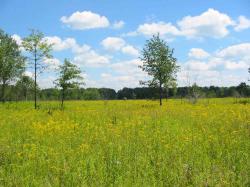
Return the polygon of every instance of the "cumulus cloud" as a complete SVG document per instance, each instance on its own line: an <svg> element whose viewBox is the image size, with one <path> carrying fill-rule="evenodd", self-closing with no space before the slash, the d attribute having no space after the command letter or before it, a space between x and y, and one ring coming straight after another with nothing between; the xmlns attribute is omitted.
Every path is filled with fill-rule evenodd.
<svg viewBox="0 0 250 187"><path fill-rule="evenodd" d="M250 19L248 19L244 16L239 16L237 25L233 28L237 31L239 31L250 28Z"/></svg>
<svg viewBox="0 0 250 187"><path fill-rule="evenodd" d="M147 73L145 73L137 66L142 65L142 61L138 59L131 59L133 60L122 61L114 63L110 65L111 69L115 72L123 75L138 76L144 75Z"/></svg>
<svg viewBox="0 0 250 187"><path fill-rule="evenodd" d="M106 50L113 51L121 51L122 53L127 54L133 56L138 56L139 54L139 53L138 49L137 49L131 45L127 44L125 40L121 38L117 37L106 37L101 43L101 44Z"/></svg>
<svg viewBox="0 0 250 187"><path fill-rule="evenodd" d="M139 83L140 80L144 80L147 79L148 75L139 68L137 67L140 65L142 65L142 61L141 61L138 59L132 59L130 60L124 61L120 61L112 64L111 63L109 67L112 69L112 74L102 74L102 78L103 78L100 82L107 87L112 87L116 89L120 89L124 87L136 87L140 86Z"/></svg>
<svg viewBox="0 0 250 187"><path fill-rule="evenodd" d="M71 50L74 56L73 59L73 63L74 63L80 66L95 67L99 67L104 66L108 64L110 60L110 57L105 56L101 55L98 53L88 45L84 44L82 45L78 44L74 38L69 38L61 39L60 37L56 36L49 36L44 38L49 42L47 43L53 44L53 49L56 51ZM59 63L59 61L54 59L52 60L54 61L48 60L47 59L46 63L51 66L51 68L56 68L56 65L60 64Z"/></svg>
<svg viewBox="0 0 250 187"><path fill-rule="evenodd" d="M203 59L209 57L209 53L202 49L198 48L194 48L190 49L190 50L188 54L189 57L199 59Z"/></svg>
<svg viewBox="0 0 250 187"><path fill-rule="evenodd" d="M16 34L15 34L11 36L16 42L20 47L22 44L22 40L20 36Z"/></svg>
<svg viewBox="0 0 250 187"><path fill-rule="evenodd" d="M22 47L22 41L23 41L21 37L19 35L15 34L11 36L12 38L13 39L14 39L19 47L19 48L21 51L25 51L24 47Z"/></svg>
<svg viewBox="0 0 250 187"><path fill-rule="evenodd" d="M248 77L247 73L247 69L250 65L250 54L246 51L249 51L248 47L249 43L243 43L235 45L229 46L223 49L216 51L205 58L197 59L197 55L189 55L190 59L182 65L182 70L179 74L178 78L180 85L187 85L188 80L192 83L196 82L200 85L206 86L207 85L217 85L221 86L230 85L236 85L243 81L247 81Z"/></svg>
<svg viewBox="0 0 250 187"><path fill-rule="evenodd" d="M177 23L182 33L182 35L184 35L188 37L208 37L219 38L224 37L229 34L228 27L234 25L234 21L226 14L220 12L211 8L205 12L200 15L196 16L187 16L183 18Z"/></svg>
<svg viewBox="0 0 250 187"><path fill-rule="evenodd" d="M31 77L32 78L33 77L33 73L29 71L26 71L22 74L25 76Z"/></svg>
<svg viewBox="0 0 250 187"><path fill-rule="evenodd" d="M210 8L204 12L199 15L193 16L186 16L181 19L175 24L168 22L161 21L157 22L146 23L139 25L135 32L134 31L124 34L124 36L135 36L141 34L147 36L151 36L159 33L161 36L172 39L177 36L183 36L187 38L195 38L201 39L206 37L215 38L221 38L227 36L229 33L229 28L236 25L235 21L229 16L227 14L219 12L220 11ZM248 21L245 17L240 17L238 26L235 27L236 31L250 27Z"/></svg>
<svg viewBox="0 0 250 187"><path fill-rule="evenodd" d="M122 52L125 54L127 54L133 56L139 56L139 51L134 47L130 45L126 45L126 46L122 48Z"/></svg>
<svg viewBox="0 0 250 187"><path fill-rule="evenodd" d="M77 45L77 43L74 38L68 38L64 39L64 40L57 36L49 36L44 38L46 39L48 43L53 45L53 50L58 51L60 51L72 48Z"/></svg>
<svg viewBox="0 0 250 187"><path fill-rule="evenodd" d="M180 31L174 26L173 27L172 23L158 22L156 23L147 23L140 25L139 26L137 29L137 33L140 34L142 34L148 36L154 35L159 33L161 35L171 34L172 35L180 35Z"/></svg>
<svg viewBox="0 0 250 187"><path fill-rule="evenodd" d="M250 52L249 54L250 48L250 43L239 43L241 44L236 44L225 48L217 52L217 54L219 57L228 58L236 58L234 59L243 58L250 58Z"/></svg>
<svg viewBox="0 0 250 187"><path fill-rule="evenodd" d="M90 48L92 47L85 45L81 47L75 49L76 51L75 57L73 58L73 62L78 65L80 66L95 67L102 67L108 65L110 61L110 57L106 56L99 55L97 52Z"/></svg>
<svg viewBox="0 0 250 187"><path fill-rule="evenodd" d="M186 68L189 70L199 71L208 70L212 67L211 64L205 62L199 61L191 60L187 62L186 63Z"/></svg>
<svg viewBox="0 0 250 187"><path fill-rule="evenodd" d="M110 24L108 19L104 16L102 16L96 13L94 13L90 11L84 11L80 12L79 11L75 12L71 15L67 17L68 16L65 16L61 17L61 22L65 24L71 28L74 29L82 30L98 28L104 28L109 26Z"/></svg>
<svg viewBox="0 0 250 187"><path fill-rule="evenodd" d="M243 69L247 69L248 68L250 64L247 64L247 63L243 61L235 62L225 61L225 68L231 70Z"/></svg>
<svg viewBox="0 0 250 187"><path fill-rule="evenodd" d="M115 29L119 29L124 28L122 27L126 24L125 23L124 21L117 21L113 23L113 28Z"/></svg>
<svg viewBox="0 0 250 187"><path fill-rule="evenodd" d="M229 46L225 48L215 52L205 58L200 58L198 61L196 55L193 55L192 51L194 50L190 49L189 56L194 58L185 63L185 67L189 69L190 70L209 70L220 67L230 70L245 69L249 66L250 66L250 55L248 51L250 50L250 43L243 43L235 45ZM203 49L198 49L201 50Z"/></svg>
<svg viewBox="0 0 250 187"><path fill-rule="evenodd" d="M124 47L126 43L122 38L116 37L108 37L104 39L101 43L102 46L107 50L114 51L119 50L123 47Z"/></svg>
<svg viewBox="0 0 250 187"><path fill-rule="evenodd" d="M38 83L39 87L44 88L42 89L51 88L55 86L54 83L54 82L56 79L57 78L51 75L46 75L48 76L43 76L38 79Z"/></svg>
<svg viewBox="0 0 250 187"><path fill-rule="evenodd" d="M49 58L51 59L46 58L43 62L45 63L46 66L47 64L48 70L54 70L58 68L60 64L60 60L56 58Z"/></svg>
<svg viewBox="0 0 250 187"><path fill-rule="evenodd" d="M95 77L88 76L86 80L86 87L106 87L113 88L117 90L122 88L125 87L135 87L140 86L139 83L140 80L144 80L147 78L147 74L137 67L143 63L140 60L136 59L132 59L130 60L125 61L121 61L114 63L107 65L107 69L106 73L105 71L101 73L99 78Z"/></svg>

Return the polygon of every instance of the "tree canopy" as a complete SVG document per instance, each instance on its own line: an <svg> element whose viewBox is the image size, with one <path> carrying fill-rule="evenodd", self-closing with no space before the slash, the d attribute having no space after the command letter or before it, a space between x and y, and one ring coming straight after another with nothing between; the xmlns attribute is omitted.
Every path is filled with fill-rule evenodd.
<svg viewBox="0 0 250 187"><path fill-rule="evenodd" d="M0 30L0 82L2 86L1 93L1 99L4 103L5 99L5 89L8 84L12 81L13 81L20 76L24 72L25 66L25 59L22 55L19 47L15 40L10 36L7 34L3 32L5 31Z"/></svg>
<svg viewBox="0 0 250 187"><path fill-rule="evenodd" d="M45 38L43 33L37 30L31 30L31 34L25 38L23 40L22 44L25 50L30 53L30 56L28 58L34 67L34 71L35 85L34 93L35 109L37 108L37 77L38 73L41 73L46 67L44 63L40 63L42 62L46 59L52 58L51 52L52 50L52 44L49 44Z"/></svg>
<svg viewBox="0 0 250 187"><path fill-rule="evenodd" d="M63 103L65 98L65 94L66 90L73 88L78 88L79 86L80 85L84 83L80 81L84 80L83 79L81 75L81 71L77 66L73 64L67 59L65 59L63 65L60 65L59 68L59 77L55 82L56 86L60 88L61 88L61 104L63 108Z"/></svg>
<svg viewBox="0 0 250 187"><path fill-rule="evenodd" d="M152 80L145 81L141 81L141 84L146 84L150 86L151 87L157 87L159 88L160 96L160 105L162 105L162 87L168 87L176 82L176 74L179 68L179 67L176 63L177 60L173 55L174 50L170 48L164 40L160 39L159 34L158 35L154 35L150 40L147 40L145 45L143 49L141 59L143 63L143 65L139 66L143 71L147 72L151 79Z"/></svg>

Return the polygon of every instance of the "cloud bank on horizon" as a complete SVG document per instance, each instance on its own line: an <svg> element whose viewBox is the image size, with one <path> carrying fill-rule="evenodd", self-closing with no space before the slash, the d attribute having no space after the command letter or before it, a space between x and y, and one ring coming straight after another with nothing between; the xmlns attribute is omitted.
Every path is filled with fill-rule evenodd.
<svg viewBox="0 0 250 187"><path fill-rule="evenodd" d="M60 16L57 21L60 26L60 34L57 35L51 32L46 32L46 39L49 43L54 44L53 48L54 52L54 59L49 60L45 59L44 62L50 67L43 76L39 78L41 88L53 87L53 80L57 77L53 70L57 68L65 57L71 59L76 64L84 70L84 75L87 87L108 87L118 89L125 87L134 87L139 86L139 81L147 78L147 74L143 72L137 67L142 63L139 58L141 50L146 40L155 34L159 33L162 38L167 41L169 45L175 49L175 54L182 69L178 74L178 82L179 86L185 86L188 81L195 82L202 86L216 85L225 86L236 85L248 79L248 75L247 70L250 65L250 41L248 36L250 36L250 16L242 14L231 16L225 11L220 11L215 8L208 7L205 11L195 14L191 12L189 15L181 16L174 20L165 20L154 18L137 24L137 26L130 26L130 19L124 20L114 17L102 14L97 11L80 9ZM92 36L96 34L100 39L90 44L79 39L80 34L85 32ZM13 38L21 45L22 38L19 33L12 30ZM26 75L32 76L31 70L27 69ZM141 15L138 12L138 16L145 17L151 15Z"/></svg>

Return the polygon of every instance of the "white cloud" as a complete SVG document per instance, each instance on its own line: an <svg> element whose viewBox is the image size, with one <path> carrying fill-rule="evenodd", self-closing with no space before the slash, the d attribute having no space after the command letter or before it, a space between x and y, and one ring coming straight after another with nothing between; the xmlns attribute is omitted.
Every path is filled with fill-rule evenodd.
<svg viewBox="0 0 250 187"><path fill-rule="evenodd" d="M217 55L220 57L227 58L236 58L234 59L245 58L246 59L250 58L250 43L240 43L242 44L238 44L227 47L223 49L218 52L217 51Z"/></svg>
<svg viewBox="0 0 250 187"><path fill-rule="evenodd" d="M188 54L189 57L199 59L203 59L209 57L209 53L202 49L198 48L194 48L190 49L190 50Z"/></svg>
<svg viewBox="0 0 250 187"><path fill-rule="evenodd" d="M229 27L235 26L235 23L231 17L224 13L222 13L215 9L209 8L208 10L196 16L187 16L182 18L181 20L177 21L177 24L167 23L162 21L158 22L146 23L139 25L136 31L128 32L122 36L135 36L141 34L146 36L150 36L154 35L158 33L163 37L170 38L172 41L174 37L179 36L183 36L187 38L195 38L201 39L205 37L218 38L226 37L229 33ZM248 22L245 18L241 18L242 27L248 27Z"/></svg>
<svg viewBox="0 0 250 187"><path fill-rule="evenodd" d="M50 59L46 58L46 60L45 58L43 62L48 66L48 70L54 70L58 68L60 64L60 60L56 58L52 58Z"/></svg>
<svg viewBox="0 0 250 187"><path fill-rule="evenodd" d="M141 70L141 69L137 66L142 65L142 61L138 59L131 59L133 60L121 61L116 63L110 64L110 66L114 72L118 73L122 75L136 76L140 76L145 75L147 74Z"/></svg>
<svg viewBox="0 0 250 187"><path fill-rule="evenodd" d="M179 86L189 86L193 84L193 83L197 83L200 86L208 86L212 85L219 86L233 86L237 85L242 82L247 80L247 76L243 74L236 74L230 71L223 70L223 71L210 70L198 71L192 71L184 70L180 72L179 72L177 77Z"/></svg>
<svg viewBox="0 0 250 187"><path fill-rule="evenodd" d="M243 70L247 69L250 65L250 56L249 52L250 48L250 43L242 43L235 45L229 46L225 48L215 52L205 58L199 58L199 60L197 60L197 54L194 55L192 49L191 49L189 53L189 57L192 57L191 60L187 61L184 65L185 68L192 71L198 71L211 70L220 68L230 70ZM204 50L200 49L198 49L202 51Z"/></svg>
<svg viewBox="0 0 250 187"><path fill-rule="evenodd" d="M106 37L101 43L101 44L106 50L113 51L120 51L125 54L127 54L133 56L139 56L139 52L136 48L131 45L128 45L124 39L117 37Z"/></svg>
<svg viewBox="0 0 250 187"><path fill-rule="evenodd" d="M12 38L13 39L14 39L19 47L19 48L22 52L25 51L24 47L22 45L22 41L23 41L21 37L19 35L15 34L11 36Z"/></svg>
<svg viewBox="0 0 250 187"><path fill-rule="evenodd" d="M227 15L211 8L205 12L198 16L187 16L185 17L177 23L180 28L182 35L184 35L191 38L194 37L202 38L203 37L209 37L218 38L225 37L229 32L227 27L230 26L234 25L234 21Z"/></svg>
<svg viewBox="0 0 250 187"><path fill-rule="evenodd" d="M75 12L71 15L69 17L65 16L61 17L61 21L70 27L74 29L82 30L98 28L104 28L109 26L110 24L108 19L104 16L94 13L90 11L85 11L81 12L77 11L78 12Z"/></svg>
<svg viewBox="0 0 250 187"><path fill-rule="evenodd" d="M108 73L101 73L101 77L104 78L110 78L112 75Z"/></svg>
<svg viewBox="0 0 250 187"><path fill-rule="evenodd" d="M122 27L126 24L125 23L124 21L116 21L118 22L114 22L113 27L115 29L119 29L124 28Z"/></svg>
<svg viewBox="0 0 250 187"><path fill-rule="evenodd" d="M32 78L33 77L33 73L29 71L26 71L22 74L25 76L31 77Z"/></svg>
<svg viewBox="0 0 250 187"><path fill-rule="evenodd" d="M239 16L237 25L236 25L234 29L237 31L239 31L250 28L250 19L248 19L244 16Z"/></svg>
<svg viewBox="0 0 250 187"><path fill-rule="evenodd" d="M73 48L77 44L74 38L67 38L63 40L57 36L53 36L49 37L50 36L44 38L46 39L48 43L53 45L53 49L56 51L59 51L68 49Z"/></svg>
<svg viewBox="0 0 250 187"><path fill-rule="evenodd" d="M56 77L50 75L48 76L44 77L46 76L41 77L38 79L38 83L39 87L43 88L44 89L48 88L52 88L56 85L54 85L54 81L56 80Z"/></svg>
<svg viewBox="0 0 250 187"><path fill-rule="evenodd" d="M247 68L250 67L250 56L248 52L250 45L249 43L243 43L235 45L229 46L223 49L216 51L205 58L197 59L195 55L190 55L188 56L193 57L183 64L181 72L178 75L178 82L183 86L187 86L188 82L191 84L195 82L202 86L213 85L224 86L237 85L241 82L247 81L248 77Z"/></svg>
<svg viewBox="0 0 250 187"><path fill-rule="evenodd" d="M122 51L125 55L126 54L133 56L137 56L138 58L139 54L139 51L134 47L130 45L128 45L124 47L123 46Z"/></svg>
<svg viewBox="0 0 250 187"><path fill-rule="evenodd" d="M234 62L226 61L225 64L225 68L231 70L243 69L247 69L248 68L250 64L245 63L247 62L242 61L238 62Z"/></svg>
<svg viewBox="0 0 250 187"><path fill-rule="evenodd" d="M191 60L189 61L185 64L187 69L189 70L196 71L209 70L211 68L210 64L209 64L205 62Z"/></svg>
<svg viewBox="0 0 250 187"><path fill-rule="evenodd" d="M88 45L84 44L85 45L79 45L74 38L70 38L62 39L61 38L56 36L51 36L53 37L45 37L50 44L54 44L53 47L54 50L59 51L70 49L74 55L73 60L72 62L80 66L95 67L100 67L109 64L109 61L110 57L104 56L99 54ZM57 60L53 59L53 61L49 60L45 62L51 66L51 68L56 68L56 65L59 65L59 60Z"/></svg>
<svg viewBox="0 0 250 187"><path fill-rule="evenodd" d="M151 36L155 34L165 35L168 34L175 35L179 35L180 33L180 31L174 26L170 23L160 22L156 22L158 23L146 23L138 26L137 32L138 34L142 34L147 36Z"/></svg>
<svg viewBox="0 0 250 187"><path fill-rule="evenodd" d="M110 64L106 68L110 68L109 72L102 72L99 79L92 78L89 76L86 80L86 87L106 87L113 88L117 90L122 88L125 87L135 87L140 86L139 83L140 80L145 80L147 76L146 77L146 73L141 71L142 70L137 67L142 63L140 60L136 59L131 59L133 60L124 61L120 61L116 63Z"/></svg>
<svg viewBox="0 0 250 187"><path fill-rule="evenodd" d="M119 50L123 47L124 47L126 43L122 38L116 37L108 37L104 39L101 43L102 46L107 50L114 51Z"/></svg>
<svg viewBox="0 0 250 187"><path fill-rule="evenodd" d="M20 47L22 44L22 40L20 36L16 34L15 34L11 36L16 42Z"/></svg>
<svg viewBox="0 0 250 187"><path fill-rule="evenodd" d="M79 49L74 49L76 50L76 54L74 58L73 59L73 63L74 63L80 66L95 67L100 67L108 65L110 61L110 57L100 55L89 47L90 46L85 45L82 47L77 48Z"/></svg>

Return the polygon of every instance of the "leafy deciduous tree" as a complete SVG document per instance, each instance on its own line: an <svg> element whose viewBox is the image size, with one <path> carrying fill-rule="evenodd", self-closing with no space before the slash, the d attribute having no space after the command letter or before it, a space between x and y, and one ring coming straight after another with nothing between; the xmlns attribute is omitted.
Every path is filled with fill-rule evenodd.
<svg viewBox="0 0 250 187"><path fill-rule="evenodd" d="M17 81L16 86L17 90L19 94L19 96L23 96L24 99L27 100L27 96L29 91L33 91L34 87L35 89L35 84L34 80L31 77L24 75Z"/></svg>
<svg viewBox="0 0 250 187"><path fill-rule="evenodd" d="M157 87L159 88L160 98L160 105L162 105L162 95L163 91L162 89L163 87L167 87L171 84L176 81L176 74L179 68L179 67L176 63L177 59L173 57L173 54L174 50L170 48L164 40L160 39L159 34L158 35L154 35L151 39L147 41L144 48L143 48L141 60L142 60L143 64L142 66L139 66L142 70L148 73L148 75L152 77L152 80L147 81L145 82L141 81L140 83L149 85L151 87Z"/></svg>
<svg viewBox="0 0 250 187"><path fill-rule="evenodd" d="M8 84L12 81L18 77L23 73L25 66L25 59L22 55L20 50L19 47L16 42L13 38L0 29L0 82L2 86L1 92L1 99L3 103L5 100L5 89Z"/></svg>
<svg viewBox="0 0 250 187"><path fill-rule="evenodd" d="M65 100L65 94L68 89L77 88L82 84L84 83L80 81L84 80L83 79L81 75L81 71L76 65L72 64L69 60L65 59L63 65L60 65L59 68L59 77L55 82L56 86L60 87L61 89L61 106L63 109L64 98Z"/></svg>
<svg viewBox="0 0 250 187"><path fill-rule="evenodd" d="M40 73L44 70L46 66L41 62L47 58L52 58L51 52L52 50L52 45L48 43L46 39L44 39L44 34L41 32L37 30L32 30L30 35L23 39L23 40L22 44L26 51L30 53L30 57L29 58L31 62L34 66L34 73L35 85L34 92L35 110L37 107L37 77L38 73Z"/></svg>

